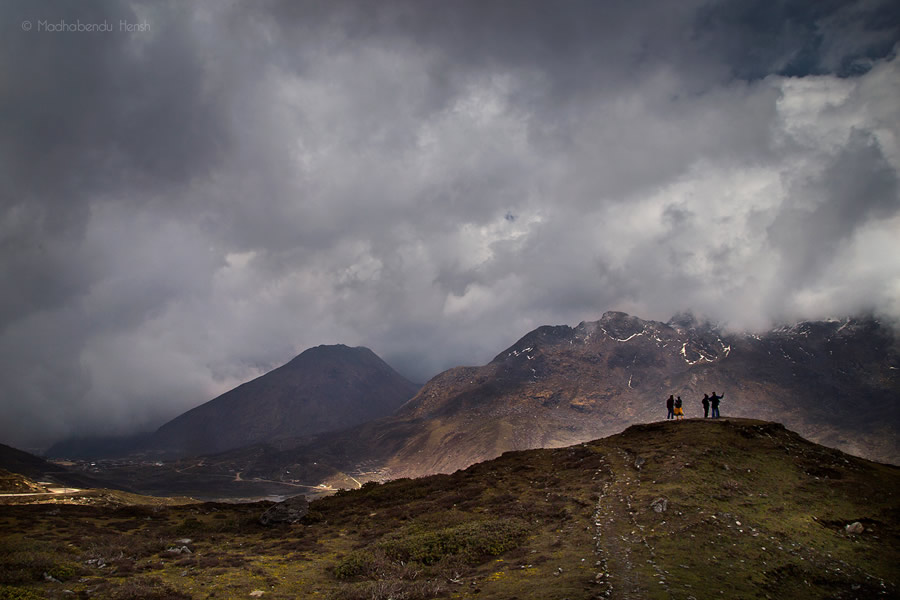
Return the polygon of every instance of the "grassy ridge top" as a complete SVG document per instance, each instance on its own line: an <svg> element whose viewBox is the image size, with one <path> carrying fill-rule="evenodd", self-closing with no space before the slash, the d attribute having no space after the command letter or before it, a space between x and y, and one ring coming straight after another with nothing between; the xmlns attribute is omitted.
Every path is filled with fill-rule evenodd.
<svg viewBox="0 0 900 600"><path fill-rule="evenodd" d="M777 424L748 420L726 419L654 423L632 427L616 436L568 448L512 452L453 474L368 485L314 502L302 524L264 529L256 520L267 504L170 506L127 508L18 506L5 508L0 518L0 582L8 588L0 597L62 597L64 589L99 598L244 598L259 590L268 598L594 598L806 598L897 597L900 500L900 470L812 444ZM858 521L863 531L850 533L845 527ZM42 578L53 570L60 584ZM191 553L172 551L186 545Z"/></svg>

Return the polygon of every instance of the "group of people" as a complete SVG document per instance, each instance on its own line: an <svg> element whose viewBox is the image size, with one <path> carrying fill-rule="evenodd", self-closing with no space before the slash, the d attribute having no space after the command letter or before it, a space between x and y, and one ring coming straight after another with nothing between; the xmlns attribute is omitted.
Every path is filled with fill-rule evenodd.
<svg viewBox="0 0 900 600"><path fill-rule="evenodd" d="M718 396L714 390L711 397L706 393L701 401L704 411L704 418L710 418L710 409L712 409L712 418L719 418L719 404L724 395ZM667 412L667 419L674 419L679 420L684 418L683 402L680 396L670 395L666 402Z"/></svg>

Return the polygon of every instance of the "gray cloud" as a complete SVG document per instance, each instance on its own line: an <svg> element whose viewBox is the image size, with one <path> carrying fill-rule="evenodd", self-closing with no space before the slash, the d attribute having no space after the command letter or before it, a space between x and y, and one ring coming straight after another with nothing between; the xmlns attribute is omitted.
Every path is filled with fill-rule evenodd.
<svg viewBox="0 0 900 600"><path fill-rule="evenodd" d="M151 427L319 343L365 344L420 382L451 365L480 363L536 325L593 319L612 308L662 320L685 308L734 327L764 327L773 320L874 310L900 318L900 263L897 258L900 75L894 53L899 30L889 2L750 3L440 2L97 3L4 3L0 47L0 171L5 183L0 199L0 397L5 415L0 440L22 445L46 443L75 432L116 433ZM112 23L113 32L40 32L40 22ZM149 32L118 32L120 22L149 24Z"/></svg>

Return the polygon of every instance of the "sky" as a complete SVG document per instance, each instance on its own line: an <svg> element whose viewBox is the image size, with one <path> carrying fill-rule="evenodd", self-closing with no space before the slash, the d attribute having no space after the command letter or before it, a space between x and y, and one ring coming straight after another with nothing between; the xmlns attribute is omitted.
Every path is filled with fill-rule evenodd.
<svg viewBox="0 0 900 600"><path fill-rule="evenodd" d="M408 378L423 382L449 366L483 364L536 326L595 320L609 309L663 321L686 309L732 330L760 330L782 322L869 313L900 320L900 15L895 0L758 2L754 0L530 1L59 1L10 0L0 3L0 418L0 443L36 448L69 436L146 431L315 345L337 343L368 346Z"/></svg>

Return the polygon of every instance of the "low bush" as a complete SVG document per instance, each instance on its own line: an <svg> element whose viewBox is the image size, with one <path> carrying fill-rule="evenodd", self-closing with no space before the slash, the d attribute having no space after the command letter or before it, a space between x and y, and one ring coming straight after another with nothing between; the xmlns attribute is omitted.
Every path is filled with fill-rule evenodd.
<svg viewBox="0 0 900 600"><path fill-rule="evenodd" d="M402 533L389 536L377 544L393 560L416 561L426 565L434 564L446 556L459 555L469 562L477 562L487 556L494 556L519 546L527 534L529 527L522 521L513 519L505 520L476 521L432 531Z"/></svg>
<svg viewBox="0 0 900 600"><path fill-rule="evenodd" d="M123 558L138 559L156 554L164 550L168 546L164 538L109 533L98 535L93 537L86 553L86 558L99 560L107 564L111 564Z"/></svg>
<svg viewBox="0 0 900 600"><path fill-rule="evenodd" d="M191 596L154 577L136 577L125 580L125 582L110 590L107 596L111 600L192 600Z"/></svg>
<svg viewBox="0 0 900 600"><path fill-rule="evenodd" d="M399 581L378 581L353 584L345 584L330 596L330 600L394 600L398 599L411 600L426 600L434 598L446 591L446 587L442 582L435 580L413 582Z"/></svg>
<svg viewBox="0 0 900 600"><path fill-rule="evenodd" d="M69 578L75 574L75 569L67 564L66 560L68 556L66 552L56 545L18 535L0 539L0 584L20 584L43 580L44 573L58 573L65 576L57 579Z"/></svg>
<svg viewBox="0 0 900 600"><path fill-rule="evenodd" d="M0 600L40 600L44 597L28 589L24 588L8 586L0 587Z"/></svg>
<svg viewBox="0 0 900 600"><path fill-rule="evenodd" d="M57 580L64 581L72 578L79 574L80 568L76 565L65 563L57 564L48 569L46 573Z"/></svg>
<svg viewBox="0 0 900 600"><path fill-rule="evenodd" d="M396 533L385 536L370 549L354 551L342 559L334 569L334 575L340 579L359 577L375 578L396 577L398 568L407 568L410 562L430 566L452 557L469 564L475 564L490 556L495 556L518 547L528 534L529 526L523 521L514 519L477 521L431 530L419 525L407 527Z"/></svg>

